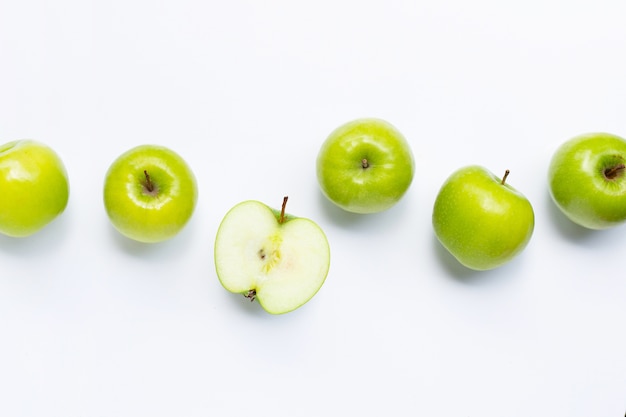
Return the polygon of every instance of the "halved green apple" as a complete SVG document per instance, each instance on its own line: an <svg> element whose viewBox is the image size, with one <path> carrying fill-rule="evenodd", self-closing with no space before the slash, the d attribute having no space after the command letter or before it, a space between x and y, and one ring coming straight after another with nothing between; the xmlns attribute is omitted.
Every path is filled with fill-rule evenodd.
<svg viewBox="0 0 626 417"><path fill-rule="evenodd" d="M251 200L242 202L230 209L223 219L217 231L214 250L215 264L217 275L223 287L230 292L239 293L252 300L256 299L265 310L272 314L283 314L294 310L306 303L316 294L323 284L328 274L330 263L330 248L326 236L320 227L310 219L300 218L285 214L287 197L285 197L280 211L275 210L260 202Z"/></svg>

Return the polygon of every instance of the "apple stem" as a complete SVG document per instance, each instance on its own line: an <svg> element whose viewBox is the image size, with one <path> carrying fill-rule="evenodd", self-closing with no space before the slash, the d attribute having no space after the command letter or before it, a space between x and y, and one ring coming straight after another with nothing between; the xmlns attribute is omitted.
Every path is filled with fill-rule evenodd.
<svg viewBox="0 0 626 417"><path fill-rule="evenodd" d="M255 300L256 296L256 290L254 289L250 289L245 295L246 299L247 298L252 302Z"/></svg>
<svg viewBox="0 0 626 417"><path fill-rule="evenodd" d="M504 185L509 174L510 174L510 170L506 169L504 175L501 181L501 184Z"/></svg>
<svg viewBox="0 0 626 417"><path fill-rule="evenodd" d="M369 167L369 163L367 159L365 158L363 158L361 162L362 163L362 167L363 169L367 169Z"/></svg>
<svg viewBox="0 0 626 417"><path fill-rule="evenodd" d="M624 164L618 164L618 165L608 168L604 171L604 174L607 179L612 180L616 178L618 176L626 169L626 165Z"/></svg>
<svg viewBox="0 0 626 417"><path fill-rule="evenodd" d="M286 204L287 204L288 196L284 196L282 206L279 221L280 224L284 223Z"/></svg>
<svg viewBox="0 0 626 417"><path fill-rule="evenodd" d="M147 188L148 192L152 192L154 191L154 187L152 183L149 175L147 172L147 170L144 170L144 174L146 179L146 190Z"/></svg>

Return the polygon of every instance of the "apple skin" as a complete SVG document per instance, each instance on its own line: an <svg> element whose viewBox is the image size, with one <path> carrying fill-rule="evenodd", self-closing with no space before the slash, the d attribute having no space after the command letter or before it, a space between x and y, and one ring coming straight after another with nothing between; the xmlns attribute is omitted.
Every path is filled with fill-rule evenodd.
<svg viewBox="0 0 626 417"><path fill-rule="evenodd" d="M412 181L414 173L414 161L412 152L408 143L402 134L392 125L384 120L373 118L363 118L351 121L335 129L323 143L317 157L316 166L317 177L322 193L331 201L348 212L364 214L380 212L389 209L399 201L408 189ZM367 167L364 167L363 161L367 161Z"/></svg>
<svg viewBox="0 0 626 417"><path fill-rule="evenodd" d="M198 193L195 175L183 158L169 148L156 145L142 145L133 148L120 155L111 165L106 173L103 194L105 209L112 224L122 235L139 242L150 243L162 242L175 236L181 231L190 219L195 209ZM146 172L153 188L149 190Z"/></svg>
<svg viewBox="0 0 626 417"><path fill-rule="evenodd" d="M243 295L251 300L257 300L264 310L275 315L288 313L307 303L320 289L324 283L330 268L330 246L322 229L310 219L285 214L286 196L281 210L276 210L258 201L250 200L239 203L229 210L221 222L217 232L214 247L214 260L217 275L220 282L227 291Z"/></svg>
<svg viewBox="0 0 626 417"><path fill-rule="evenodd" d="M534 229L534 211L528 199L512 187L483 167L472 165L457 170L443 184L437 196L433 209L432 222L435 233L442 245L462 264L471 269L478 270L488 270L501 266L512 259L524 249L530 240Z"/></svg>
<svg viewBox="0 0 626 417"><path fill-rule="evenodd" d="M64 212L69 198L69 183L67 173L64 165L57 153L45 144L34 140L25 139L10 142L0 146L0 233L13 237L26 237L34 234Z"/></svg>
<svg viewBox="0 0 626 417"><path fill-rule="evenodd" d="M626 140L613 134L599 132L579 135L563 143L553 154L548 170L548 180L551 197L558 208L573 222L586 228L595 230L611 228L623 223L626 219L626 174L624 167L626 160ZM612 179L606 176L613 172Z"/></svg>

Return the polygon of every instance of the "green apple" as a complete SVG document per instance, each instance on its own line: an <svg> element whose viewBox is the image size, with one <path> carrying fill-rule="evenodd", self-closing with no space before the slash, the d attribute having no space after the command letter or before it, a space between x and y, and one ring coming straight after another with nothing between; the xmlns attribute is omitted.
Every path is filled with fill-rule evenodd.
<svg viewBox="0 0 626 417"><path fill-rule="evenodd" d="M25 237L33 234L41 229L62 213L66 208L69 197L69 186L67 172L61 159L51 148L37 141L25 139L10 142L0 146L0 233L14 237Z"/></svg>
<svg viewBox="0 0 626 417"><path fill-rule="evenodd" d="M481 166L467 166L456 171L444 182L436 198L433 209L432 222L436 236L444 247L462 264L474 270L486 270L495 268L504 264L512 259L526 247L532 235L534 227L534 211L528 199L506 182L508 169L502 180Z"/></svg>
<svg viewBox="0 0 626 417"><path fill-rule="evenodd" d="M218 228L214 249L214 256L217 275L223 287L230 292L239 293L252 300L256 299L265 310L272 314L283 314L294 310L306 303L316 294L323 284L329 271L330 259L330 249L326 236L320 227L311 220L285 214L286 196L279 212L258 201L246 201L238 204L228 211Z"/></svg>
<svg viewBox="0 0 626 417"><path fill-rule="evenodd" d="M113 162L106 173L103 193L105 209L112 224L122 235L137 241L151 243L164 241L177 235L185 226L194 212L198 195L196 179L191 169L183 158L169 148L155 145L142 145L133 148L124 153Z"/></svg>
<svg viewBox="0 0 626 417"><path fill-rule="evenodd" d="M328 199L346 211L356 213L374 213L383 211L392 207L401 199L411 184L414 173L414 160L409 144L401 133L391 124L383 120L372 118L364 118L351 121L335 129L324 142L317 156L316 167L317 178L322 192Z"/></svg>
<svg viewBox="0 0 626 417"><path fill-rule="evenodd" d="M626 219L626 140L618 136L607 133L590 133L577 136L563 143L554 153L549 166L548 173L549 190L554 202L565 215L576 224L591 229L606 229L623 223Z"/></svg>

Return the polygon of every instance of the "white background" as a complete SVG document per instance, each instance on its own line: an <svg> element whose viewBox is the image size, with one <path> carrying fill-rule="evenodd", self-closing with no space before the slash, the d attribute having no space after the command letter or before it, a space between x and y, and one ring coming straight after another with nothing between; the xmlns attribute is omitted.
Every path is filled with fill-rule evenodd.
<svg viewBox="0 0 626 417"><path fill-rule="evenodd" d="M320 416L327 415L430 416L571 416L622 417L626 409L626 238L623 227L601 232L588 232L566 221L549 200L545 175L551 154L562 141L581 133L600 130L626 136L626 12L623 1L530 0L352 1L46 0L0 1L0 143L27 137L46 142L62 156L70 176L71 194L66 213L38 234L25 240L0 236L0 414L4 416ZM331 271L323 288L307 305L287 315L273 316L221 287L214 272L213 243L218 224L231 205L254 198L276 207L289 194L288 212L315 220L326 232L332 249ZM537 213L534 237L522 255L500 269L476 274L458 265L436 242L430 223L432 205L440 185L452 171L466 164L482 164L496 173L512 170L508 182L528 196ZM410 141L416 160L416 177L404 199L390 211L362 217L341 212L320 195L315 176L315 158L322 141L338 125L361 116L381 117L393 123ZM101 195L105 169L123 151L145 142L169 146L184 157L196 173L201 197L189 226L173 240L153 246L133 243L114 232L104 212Z"/></svg>

